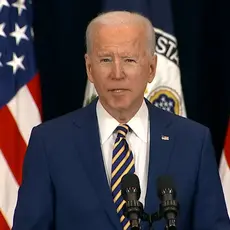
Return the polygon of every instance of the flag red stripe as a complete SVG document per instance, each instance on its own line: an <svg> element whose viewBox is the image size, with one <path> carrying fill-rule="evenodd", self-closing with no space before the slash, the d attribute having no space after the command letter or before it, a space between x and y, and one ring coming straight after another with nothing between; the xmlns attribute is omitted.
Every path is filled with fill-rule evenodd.
<svg viewBox="0 0 230 230"><path fill-rule="evenodd" d="M13 174L19 185L21 184L22 174L22 169L23 161L26 149L27 146L20 133L16 123L10 111L7 106L4 106L0 111L0 147L9 166L10 167Z"/></svg>
<svg viewBox="0 0 230 230"><path fill-rule="evenodd" d="M0 210L0 230L10 230L10 229L6 221L1 212Z"/></svg>
<svg viewBox="0 0 230 230"><path fill-rule="evenodd" d="M225 142L225 148L224 146L225 155L228 165L229 169L230 167L230 119L229 121L228 128L226 137Z"/></svg>
<svg viewBox="0 0 230 230"><path fill-rule="evenodd" d="M36 74L33 78L27 85L32 96L38 108L40 115L42 114L42 103L40 87L40 78L39 74Z"/></svg>

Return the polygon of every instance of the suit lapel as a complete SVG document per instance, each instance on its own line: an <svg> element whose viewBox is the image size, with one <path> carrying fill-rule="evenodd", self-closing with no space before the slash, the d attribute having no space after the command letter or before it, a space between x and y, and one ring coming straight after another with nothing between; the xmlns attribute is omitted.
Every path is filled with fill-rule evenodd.
<svg viewBox="0 0 230 230"><path fill-rule="evenodd" d="M158 176L166 174L169 167L170 161L170 157L172 152L174 141L174 137L171 128L170 130L171 122L169 119L170 116L165 116L166 114L153 106L148 102L147 102L149 110L150 118L150 148L149 167L147 187L147 191L145 203L145 212L152 213L157 211L159 207L159 201L157 195L156 181Z"/></svg>
<svg viewBox="0 0 230 230"><path fill-rule="evenodd" d="M104 208L111 221L116 227L117 229L121 228L116 210L115 204L113 202L111 191L109 187L104 166L100 144L99 130L96 113L96 104L97 100L93 101L86 109L85 107L85 112L81 120L75 121L75 135L78 140L77 146L76 147L81 150L79 156L81 160L88 177L92 184L101 202L101 204Z"/></svg>
<svg viewBox="0 0 230 230"><path fill-rule="evenodd" d="M111 191L109 187L104 166L100 144L99 130L96 113L96 105L97 99L85 108L85 112L82 115L80 120L75 120L75 125L74 132L77 140L76 148L81 150L79 156L85 169L89 179L94 187L99 199L101 200L101 204L104 208L108 216L117 229L121 229L118 216L116 212L116 208L113 202ZM156 191L156 181L158 176L166 174L170 163L170 158L174 142L174 138L172 130L170 127L171 123L168 116L165 117L165 113L154 107L150 102L146 100L148 106L150 118L150 148L149 167L146 198L145 201L145 211L148 213L152 213L157 211L159 207L159 200Z"/></svg>

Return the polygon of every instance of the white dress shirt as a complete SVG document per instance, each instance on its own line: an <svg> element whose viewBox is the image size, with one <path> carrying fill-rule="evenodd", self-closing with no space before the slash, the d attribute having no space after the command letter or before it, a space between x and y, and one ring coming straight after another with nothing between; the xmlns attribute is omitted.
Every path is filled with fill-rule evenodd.
<svg viewBox="0 0 230 230"><path fill-rule="evenodd" d="M144 99L142 105L139 110L133 118L127 123L133 131L128 133L126 139L132 151L134 157L135 167L135 172L138 177L140 181L141 193L140 202L145 206L145 199L147 187L148 170L149 160L149 145L150 141L149 128L149 120L148 109ZM113 132L120 123L116 120L104 109L99 100L98 101L96 111L98 120L100 136L101 146L105 168L107 178L110 187L111 179L112 157L113 148L117 134Z"/></svg>

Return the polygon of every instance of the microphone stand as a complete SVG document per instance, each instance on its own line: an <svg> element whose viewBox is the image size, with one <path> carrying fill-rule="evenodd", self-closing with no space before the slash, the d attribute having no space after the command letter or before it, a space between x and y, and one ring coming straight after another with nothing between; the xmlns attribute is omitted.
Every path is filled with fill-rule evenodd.
<svg viewBox="0 0 230 230"><path fill-rule="evenodd" d="M141 219L143 221L147 221L149 224L149 230L153 230L154 229L153 227L153 223L160 220L162 217L162 216L158 210L157 212L156 212L152 214L148 214L144 212L143 213Z"/></svg>
<svg viewBox="0 0 230 230"><path fill-rule="evenodd" d="M153 225L153 223L160 220L164 217L165 219L165 213L168 211L173 211L177 213L177 208L178 210L179 204L174 200L170 202L164 202L160 204L159 209L158 211L151 214L146 213L143 209L143 205L140 201L136 201L126 202L123 206L124 214L133 224L131 225L131 229L134 230L141 230L141 228L138 220L141 220L149 223L149 230L154 230ZM177 230L175 220L170 218L171 219L168 219L166 224L165 226L165 230ZM134 218L131 217L136 217Z"/></svg>
<svg viewBox="0 0 230 230"><path fill-rule="evenodd" d="M131 229L134 230L140 230L141 228L138 219L149 223L149 230L153 230L153 223L160 220L163 216L160 211L158 211L152 214L147 214L149 213L144 212L142 203L139 201L134 201L130 202L128 201L123 205L124 215L125 216L131 221ZM134 216L137 218L132 218Z"/></svg>

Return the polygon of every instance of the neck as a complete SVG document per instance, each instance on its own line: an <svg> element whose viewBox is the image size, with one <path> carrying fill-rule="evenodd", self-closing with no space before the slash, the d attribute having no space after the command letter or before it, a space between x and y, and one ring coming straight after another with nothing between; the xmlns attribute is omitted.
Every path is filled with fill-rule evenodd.
<svg viewBox="0 0 230 230"><path fill-rule="evenodd" d="M105 110L115 119L120 123L122 124L127 123L133 118L140 108L143 102L143 100L134 105L130 108L125 108L117 109L111 108L111 107L107 105L102 102L101 103Z"/></svg>

